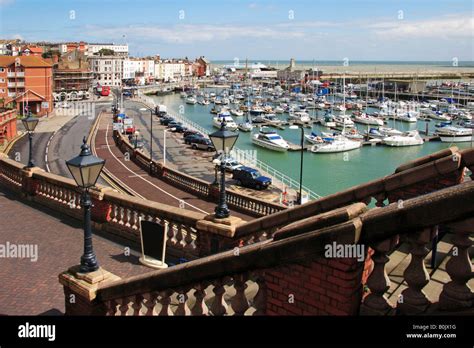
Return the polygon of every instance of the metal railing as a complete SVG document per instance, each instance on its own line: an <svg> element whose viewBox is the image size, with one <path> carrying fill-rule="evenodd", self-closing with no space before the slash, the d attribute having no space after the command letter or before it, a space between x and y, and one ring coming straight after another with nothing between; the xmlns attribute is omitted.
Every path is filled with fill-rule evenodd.
<svg viewBox="0 0 474 348"><path fill-rule="evenodd" d="M273 184L284 192L288 189L293 189L298 192L299 188L299 182L262 161L250 155L244 150L234 147L233 151L235 156L233 157L238 157L240 162L245 165L255 167L268 176L272 178ZM203 134L208 135L210 131L188 119L184 115L178 114L179 115L168 113L173 117L180 122L186 127L197 131ZM309 200L317 199L323 197L312 190L303 185L303 196L307 196ZM155 105L154 99L143 95L139 92L139 96L146 104Z"/></svg>

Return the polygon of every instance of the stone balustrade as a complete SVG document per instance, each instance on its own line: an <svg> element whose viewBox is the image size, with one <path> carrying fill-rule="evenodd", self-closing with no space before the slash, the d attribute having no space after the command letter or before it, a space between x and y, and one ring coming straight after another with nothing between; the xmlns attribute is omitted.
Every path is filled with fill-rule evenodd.
<svg viewBox="0 0 474 348"><path fill-rule="evenodd" d="M193 177L169 167L165 167L160 163L154 160L152 162L149 157L139 150L134 149L128 138L119 132L115 130L114 137L117 147L124 153L128 153L131 159L144 170L177 187L208 201L217 202L218 198L218 193L217 188L210 183ZM229 207L257 217L268 215L286 209L285 206L246 195L227 189L227 202Z"/></svg>
<svg viewBox="0 0 474 348"><path fill-rule="evenodd" d="M396 202L380 208L368 209L365 204L359 203L306 219L279 231L270 239L202 258L166 269L98 285L89 309L79 313L72 308L68 314L88 314L101 307L100 315L126 316L135 315L317 315L457 314L472 314L474 307L474 295L468 284L473 275L469 251L473 244L469 238L474 232L474 182L470 181L448 188L407 200L402 208ZM449 225L455 237L453 242L457 252L453 252L445 268L451 279L444 285L439 300L434 303L422 290L431 280L424 264L427 246L435 235L439 224ZM403 275L406 285L399 302L393 303L387 300L385 293L390 284L385 267L391 250L402 236L411 241L411 260ZM326 255L327 245L369 246L374 249L374 266L367 283L369 294L363 298L362 277L366 263L362 260L345 255L338 257ZM64 272L59 278L71 279L71 272Z"/></svg>

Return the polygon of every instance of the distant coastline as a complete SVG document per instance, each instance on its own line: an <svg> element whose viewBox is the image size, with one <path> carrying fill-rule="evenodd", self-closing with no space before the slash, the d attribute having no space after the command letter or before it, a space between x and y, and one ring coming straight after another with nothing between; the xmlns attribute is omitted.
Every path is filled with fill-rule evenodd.
<svg viewBox="0 0 474 348"><path fill-rule="evenodd" d="M470 72L474 71L474 61L379 61L353 61L349 60L345 66L343 60L335 61L337 60L296 60L296 69L309 69L313 68L321 70L328 73L349 72L361 72L359 73L379 71L377 72L453 72L453 70L459 72ZM289 66L289 60L276 60L254 59L249 59L247 64L261 63L273 68L279 69L283 69ZM212 67L219 68L228 65L233 65L235 60L219 60L211 61ZM241 65L245 64L245 60L238 60Z"/></svg>

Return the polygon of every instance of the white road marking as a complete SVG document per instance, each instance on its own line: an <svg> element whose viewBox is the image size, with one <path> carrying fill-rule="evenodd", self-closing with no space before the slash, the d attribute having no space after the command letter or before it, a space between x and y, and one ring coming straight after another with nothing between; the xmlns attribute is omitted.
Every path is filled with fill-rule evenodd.
<svg viewBox="0 0 474 348"><path fill-rule="evenodd" d="M109 124L107 124L107 126L105 136L106 143L108 147L108 149L110 153L125 169L135 175L137 175L119 160L112 151L109 144L108 139ZM162 192L175 199L179 202L183 200L167 192L158 186L154 184L146 179L140 176L136 176ZM194 206L187 202L183 202L187 205L203 213L207 214L209 213L199 208Z"/></svg>

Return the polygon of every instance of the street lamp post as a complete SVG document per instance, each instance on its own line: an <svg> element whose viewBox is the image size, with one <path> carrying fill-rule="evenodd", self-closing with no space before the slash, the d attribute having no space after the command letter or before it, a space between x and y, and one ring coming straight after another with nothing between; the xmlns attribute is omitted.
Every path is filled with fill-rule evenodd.
<svg viewBox="0 0 474 348"><path fill-rule="evenodd" d="M140 111L150 111L150 175L152 172L153 154L153 110L150 108L140 108Z"/></svg>
<svg viewBox="0 0 474 348"><path fill-rule="evenodd" d="M92 203L89 192L89 189L95 185L105 163L105 160L104 160L92 155L89 147L86 142L86 138L84 137L80 154L66 162L66 164L71 174L78 186L82 188L81 205L84 210L84 253L81 257L80 266L80 273L87 273L95 271L99 268L96 256L93 249L92 239L91 218L91 211Z"/></svg>
<svg viewBox="0 0 474 348"><path fill-rule="evenodd" d="M221 129L209 135L209 139L210 138L217 152L222 151L222 157L220 162L221 178L219 201L218 205L215 209L215 217L220 219L229 217L230 213L226 201L225 176L225 158L227 154L231 151L238 137L238 133L229 131L226 129L225 122L221 122Z"/></svg>
<svg viewBox="0 0 474 348"><path fill-rule="evenodd" d="M134 149L137 149L138 147L138 141L139 131L137 131L139 130L135 131L134 136L135 134L135 138Z"/></svg>
<svg viewBox="0 0 474 348"><path fill-rule="evenodd" d="M296 129L300 128L301 130L301 135L300 144L301 148L300 151L301 155L300 160L300 175L299 188L299 192L298 196L297 203L301 205L302 203L302 194L303 174L303 165L304 159L303 155L304 147L304 130L303 125L299 126L295 125L293 125L288 128L292 129Z"/></svg>
<svg viewBox="0 0 474 348"><path fill-rule="evenodd" d="M34 163L32 157L32 145L33 133L38 123L38 118L32 116L30 111L28 117L22 119L22 122L29 136L29 160L26 168L30 168L34 167Z"/></svg>

